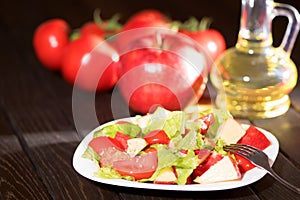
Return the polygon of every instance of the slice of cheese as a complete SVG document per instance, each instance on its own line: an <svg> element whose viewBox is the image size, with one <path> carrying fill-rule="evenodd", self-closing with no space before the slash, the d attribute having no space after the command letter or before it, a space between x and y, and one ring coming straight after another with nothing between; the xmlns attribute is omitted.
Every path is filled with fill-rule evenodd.
<svg viewBox="0 0 300 200"><path fill-rule="evenodd" d="M218 130L217 137L218 137L224 140L225 144L233 144L237 143L240 139L241 137L245 135L246 131L235 119L231 118L230 118L220 126Z"/></svg>
<svg viewBox="0 0 300 200"><path fill-rule="evenodd" d="M210 167L207 171L200 176L196 177L196 180L195 178L194 182L202 184L209 183L221 182L228 181L236 180L241 178L241 174L237 166L232 159L228 156L224 156L224 158L219 161L215 164Z"/></svg>

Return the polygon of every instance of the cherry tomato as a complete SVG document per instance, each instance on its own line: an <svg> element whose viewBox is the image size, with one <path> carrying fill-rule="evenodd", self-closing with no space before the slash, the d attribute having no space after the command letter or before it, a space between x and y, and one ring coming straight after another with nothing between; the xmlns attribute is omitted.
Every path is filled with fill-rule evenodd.
<svg viewBox="0 0 300 200"><path fill-rule="evenodd" d="M169 144L170 140L165 132L166 131L160 130L155 130L153 131L152 131L146 134L144 138L149 145L156 144Z"/></svg>
<svg viewBox="0 0 300 200"><path fill-rule="evenodd" d="M71 42L68 46L64 55L62 66L62 74L65 79L72 84L74 84L83 89L90 91L95 91L102 92L107 91L113 88L118 79L117 75L117 71L118 62L113 62L114 56L118 56L117 52L100 36L93 34L89 34L81 37Z"/></svg>
<svg viewBox="0 0 300 200"><path fill-rule="evenodd" d="M71 29L68 23L62 19L52 19L47 21L46 21L39 25L35 31L33 37L33 44L35 52L40 62L46 67L52 70L58 70L61 68L63 56L66 47L69 42L69 36Z"/></svg>
<svg viewBox="0 0 300 200"><path fill-rule="evenodd" d="M156 170L158 162L157 157L157 153L153 152L150 153L144 154L128 159L122 160L121 160L113 162L113 168L117 171L123 176L131 176L135 178L137 180L143 179L150 178L152 175Z"/></svg>

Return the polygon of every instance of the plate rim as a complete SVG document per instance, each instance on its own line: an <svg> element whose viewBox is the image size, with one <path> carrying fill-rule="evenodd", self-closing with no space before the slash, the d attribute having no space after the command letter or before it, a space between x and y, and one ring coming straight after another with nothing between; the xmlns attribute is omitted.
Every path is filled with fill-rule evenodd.
<svg viewBox="0 0 300 200"><path fill-rule="evenodd" d="M249 185L259 180L265 176L267 172L264 170L256 167L246 172L243 176L241 180L236 180L232 181L215 183L205 184L195 184L181 185L161 184L145 183L134 181L130 181L122 179L107 179L95 177L93 174L97 168L96 163L88 159L82 158L81 156L85 150L89 141L91 140L95 131L121 120L132 120L136 117L129 117L110 121L100 125L93 130L88 133L79 144L74 152L72 161L73 167L77 173L86 178L97 182L112 185L126 187L145 189L167 190L172 191L213 191L222 190L233 189ZM279 143L276 137L270 132L262 128L255 126L257 128L271 141L271 145L264 150L271 160L271 166L275 161L279 152ZM241 124L244 126L251 126L248 124ZM86 167L91 167L87 171Z"/></svg>

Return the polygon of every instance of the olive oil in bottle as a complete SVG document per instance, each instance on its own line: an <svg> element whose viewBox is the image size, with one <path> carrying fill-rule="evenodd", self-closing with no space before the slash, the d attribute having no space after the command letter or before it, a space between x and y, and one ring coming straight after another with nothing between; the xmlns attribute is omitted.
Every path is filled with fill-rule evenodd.
<svg viewBox="0 0 300 200"><path fill-rule="evenodd" d="M289 94L295 86L297 81L297 69L294 63L290 58L290 54L296 37L298 33L300 20L299 13L291 6L284 4L274 3L273 0L242 0L242 9L240 29L237 42L235 46L226 50L224 54L219 57L212 69L210 77L213 85L217 88L218 94L215 102L218 107L227 109L236 117L252 119L265 118L272 118L283 114L289 109L290 103ZM289 24L281 45L278 47L273 47L273 41L271 31L271 27L272 19L279 14L289 17Z"/></svg>

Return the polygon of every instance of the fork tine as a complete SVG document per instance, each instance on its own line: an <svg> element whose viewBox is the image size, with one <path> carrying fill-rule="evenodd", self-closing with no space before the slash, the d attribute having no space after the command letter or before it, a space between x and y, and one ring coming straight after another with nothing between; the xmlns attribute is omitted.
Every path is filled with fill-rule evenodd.
<svg viewBox="0 0 300 200"><path fill-rule="evenodd" d="M235 153L243 156L247 158L249 157L249 154L245 152L241 151L236 151L231 153Z"/></svg>
<svg viewBox="0 0 300 200"><path fill-rule="evenodd" d="M230 151L228 152L239 154L245 157L249 157L249 156L257 151L255 148L251 148L251 146L247 146L239 144L232 144L234 145L229 145L224 147L225 152L226 151Z"/></svg>
<svg viewBox="0 0 300 200"><path fill-rule="evenodd" d="M233 144L226 146L225 149L239 151L247 152L250 153L259 152L260 150L252 146L244 144Z"/></svg>
<svg viewBox="0 0 300 200"><path fill-rule="evenodd" d="M246 149L247 147L247 150L257 151L261 151L259 149L253 146L245 144L233 144L232 146L240 147Z"/></svg>

